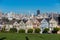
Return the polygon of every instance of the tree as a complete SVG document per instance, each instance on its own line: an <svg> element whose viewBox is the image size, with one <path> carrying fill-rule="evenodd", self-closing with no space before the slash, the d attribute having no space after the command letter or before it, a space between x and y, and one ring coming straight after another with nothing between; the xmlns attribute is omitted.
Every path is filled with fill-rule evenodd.
<svg viewBox="0 0 60 40"><path fill-rule="evenodd" d="M53 29L52 32L53 33L57 33L58 30L59 32L60 28L57 28L57 27Z"/></svg>
<svg viewBox="0 0 60 40"><path fill-rule="evenodd" d="M40 29L39 28L35 28L35 33L40 33Z"/></svg>
<svg viewBox="0 0 60 40"><path fill-rule="evenodd" d="M19 32L20 33L25 33L25 30L24 29L20 29Z"/></svg>
<svg viewBox="0 0 60 40"><path fill-rule="evenodd" d="M17 30L16 28L10 28L10 31L8 31L14 33L18 31Z"/></svg>
<svg viewBox="0 0 60 40"><path fill-rule="evenodd" d="M49 29L47 28L45 28L43 32L44 33L48 33Z"/></svg>
<svg viewBox="0 0 60 40"><path fill-rule="evenodd" d="M28 33L33 33L33 29L28 29Z"/></svg>

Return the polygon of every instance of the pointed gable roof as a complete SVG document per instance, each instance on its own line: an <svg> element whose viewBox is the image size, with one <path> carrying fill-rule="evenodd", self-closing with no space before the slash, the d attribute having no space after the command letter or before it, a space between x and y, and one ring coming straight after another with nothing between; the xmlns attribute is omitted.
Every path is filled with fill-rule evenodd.
<svg viewBox="0 0 60 40"><path fill-rule="evenodd" d="M24 18L22 21L25 23L29 20Z"/></svg>
<svg viewBox="0 0 60 40"><path fill-rule="evenodd" d="M57 21L54 19L52 19L48 22L52 23L56 23Z"/></svg>
<svg viewBox="0 0 60 40"><path fill-rule="evenodd" d="M50 21L48 22L53 23L57 23L57 19L54 18L52 13L52 17Z"/></svg>
<svg viewBox="0 0 60 40"><path fill-rule="evenodd" d="M16 20L13 25L17 25L18 23Z"/></svg>
<svg viewBox="0 0 60 40"><path fill-rule="evenodd" d="M36 19L40 22L43 20L41 19Z"/></svg>
<svg viewBox="0 0 60 40"><path fill-rule="evenodd" d="M32 24L32 20L31 19L27 19L29 20L25 23L28 24Z"/></svg>
<svg viewBox="0 0 60 40"><path fill-rule="evenodd" d="M40 22L35 18L33 18L32 21L33 25L40 25Z"/></svg>
<svg viewBox="0 0 60 40"><path fill-rule="evenodd" d="M41 23L40 27L47 28L49 27L49 25L48 21L44 18L41 22Z"/></svg>
<svg viewBox="0 0 60 40"><path fill-rule="evenodd" d="M43 23L48 23L48 22L45 18L40 22Z"/></svg>
<svg viewBox="0 0 60 40"><path fill-rule="evenodd" d="M21 25L25 24L22 20L19 24Z"/></svg>
<svg viewBox="0 0 60 40"><path fill-rule="evenodd" d="M46 21L49 22L50 18L45 18Z"/></svg>

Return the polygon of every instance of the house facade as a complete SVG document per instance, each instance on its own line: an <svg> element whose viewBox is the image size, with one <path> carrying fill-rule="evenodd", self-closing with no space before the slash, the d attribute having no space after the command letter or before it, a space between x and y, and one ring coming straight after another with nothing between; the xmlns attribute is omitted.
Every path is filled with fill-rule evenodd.
<svg viewBox="0 0 60 40"><path fill-rule="evenodd" d="M41 32L39 33L42 33L45 28L49 28L49 23L45 18L43 19L42 20L40 26Z"/></svg>
<svg viewBox="0 0 60 40"><path fill-rule="evenodd" d="M18 24L20 25L19 28L22 29L26 29L26 24L22 21Z"/></svg>
<svg viewBox="0 0 60 40"><path fill-rule="evenodd" d="M41 21L40 28L44 28L42 29L47 28L49 27L49 24L45 18Z"/></svg>
<svg viewBox="0 0 60 40"><path fill-rule="evenodd" d="M53 18L48 22L50 23L50 27L54 27L52 28L57 27L57 23L58 24L56 20Z"/></svg>
<svg viewBox="0 0 60 40"><path fill-rule="evenodd" d="M32 20L28 19L28 22L27 20L26 25L27 29L31 29L29 28L33 29L33 27Z"/></svg>
<svg viewBox="0 0 60 40"><path fill-rule="evenodd" d="M50 31L54 29L52 28L58 27L58 23L53 17L49 22L50 27Z"/></svg>

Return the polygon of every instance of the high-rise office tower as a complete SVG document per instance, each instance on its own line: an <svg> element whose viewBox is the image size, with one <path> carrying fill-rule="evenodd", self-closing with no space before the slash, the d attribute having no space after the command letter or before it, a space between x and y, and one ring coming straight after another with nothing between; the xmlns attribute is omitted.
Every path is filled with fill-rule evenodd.
<svg viewBox="0 0 60 40"><path fill-rule="evenodd" d="M37 10L37 15L41 14L40 13L40 10Z"/></svg>

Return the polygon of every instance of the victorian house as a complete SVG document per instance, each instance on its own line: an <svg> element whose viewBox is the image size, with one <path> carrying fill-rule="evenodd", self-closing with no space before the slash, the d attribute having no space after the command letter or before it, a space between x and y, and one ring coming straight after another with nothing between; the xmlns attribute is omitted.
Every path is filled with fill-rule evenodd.
<svg viewBox="0 0 60 40"><path fill-rule="evenodd" d="M40 28L44 28L42 29L47 28L49 27L49 23L45 18L43 19L42 20L40 26Z"/></svg>
<svg viewBox="0 0 60 40"><path fill-rule="evenodd" d="M49 22L51 30L53 30L54 27L58 27L58 23L57 19L54 18L52 13L52 17L50 21Z"/></svg>
<svg viewBox="0 0 60 40"><path fill-rule="evenodd" d="M19 28L19 24L16 20L13 24L13 28L16 28L17 30L21 29Z"/></svg>
<svg viewBox="0 0 60 40"><path fill-rule="evenodd" d="M26 23L26 24L27 29L31 29L29 28L33 29L33 26L32 21L33 20L29 19L28 20Z"/></svg>
<svg viewBox="0 0 60 40"><path fill-rule="evenodd" d="M35 18L32 19L33 28L39 28L40 24L40 22Z"/></svg>
<svg viewBox="0 0 60 40"><path fill-rule="evenodd" d="M40 24L41 33L40 31L41 34L45 28L49 28L49 21L47 19L43 18Z"/></svg>
<svg viewBox="0 0 60 40"><path fill-rule="evenodd" d="M21 22L19 24L19 28L22 29L26 29L26 25L21 19Z"/></svg>

